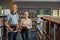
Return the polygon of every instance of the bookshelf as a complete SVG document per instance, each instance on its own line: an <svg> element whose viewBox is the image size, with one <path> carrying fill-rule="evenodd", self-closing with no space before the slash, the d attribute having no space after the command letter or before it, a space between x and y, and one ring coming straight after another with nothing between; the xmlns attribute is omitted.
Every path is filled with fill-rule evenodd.
<svg viewBox="0 0 60 40"><path fill-rule="evenodd" d="M42 17L42 18L45 24L44 25L43 23L44 27L48 28L46 30L45 28L46 32L48 38L45 40L60 40L60 17L47 16L46 16ZM48 23L47 24L47 22L48 22Z"/></svg>

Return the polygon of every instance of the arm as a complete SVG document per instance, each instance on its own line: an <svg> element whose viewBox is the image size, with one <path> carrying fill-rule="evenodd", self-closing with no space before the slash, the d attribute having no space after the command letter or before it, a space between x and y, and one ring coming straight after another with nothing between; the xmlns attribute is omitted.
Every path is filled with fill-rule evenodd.
<svg viewBox="0 0 60 40"><path fill-rule="evenodd" d="M6 21L5 24L6 28L7 28L12 31L14 30L12 28L11 30L9 23L8 25L8 21Z"/></svg>
<svg viewBox="0 0 60 40"><path fill-rule="evenodd" d="M6 18L4 25L5 23L6 28L7 28L12 31L13 29L9 27L11 26L7 23L9 23L8 20L10 20L10 16L8 14L7 16L7 20Z"/></svg>

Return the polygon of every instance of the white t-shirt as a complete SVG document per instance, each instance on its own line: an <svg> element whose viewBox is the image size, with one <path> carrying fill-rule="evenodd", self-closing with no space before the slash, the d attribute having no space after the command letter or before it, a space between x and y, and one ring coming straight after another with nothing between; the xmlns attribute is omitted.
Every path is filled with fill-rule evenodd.
<svg viewBox="0 0 60 40"><path fill-rule="evenodd" d="M28 28L26 29L31 29L32 27L32 20L28 18L27 19L23 19L21 20L21 24L19 25L23 26L26 26Z"/></svg>

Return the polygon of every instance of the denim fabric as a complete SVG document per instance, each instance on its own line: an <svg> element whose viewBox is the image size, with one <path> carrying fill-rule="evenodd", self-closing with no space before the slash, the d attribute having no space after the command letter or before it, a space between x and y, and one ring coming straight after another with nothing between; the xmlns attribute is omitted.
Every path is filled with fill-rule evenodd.
<svg viewBox="0 0 60 40"><path fill-rule="evenodd" d="M23 40L27 40L27 34L28 36L27 31L24 31L23 30L22 35Z"/></svg>
<svg viewBox="0 0 60 40"><path fill-rule="evenodd" d="M36 33L34 29L30 29L29 31L28 29L28 40L36 40Z"/></svg>
<svg viewBox="0 0 60 40"><path fill-rule="evenodd" d="M16 36L17 32L9 32L8 34L9 40L16 40Z"/></svg>
<svg viewBox="0 0 60 40"><path fill-rule="evenodd" d="M22 36L20 32L16 34L18 35L17 36L16 40L22 40Z"/></svg>
<svg viewBox="0 0 60 40"><path fill-rule="evenodd" d="M23 32L23 36L22 34L23 40L36 40L36 34L35 30L30 29L28 30Z"/></svg>

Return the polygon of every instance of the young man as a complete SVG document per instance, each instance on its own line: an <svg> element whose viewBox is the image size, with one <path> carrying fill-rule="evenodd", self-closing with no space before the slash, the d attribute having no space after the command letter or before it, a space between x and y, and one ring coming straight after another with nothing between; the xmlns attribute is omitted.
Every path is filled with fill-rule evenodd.
<svg viewBox="0 0 60 40"><path fill-rule="evenodd" d="M29 31L32 27L32 20L28 18L29 14L29 12L25 11L24 14L24 19L21 20L21 24L20 24L22 28L22 36L23 40L30 40L28 39L29 35Z"/></svg>
<svg viewBox="0 0 60 40"><path fill-rule="evenodd" d="M5 23L6 27L8 30L8 34L9 40L16 40L17 29L16 31L17 28L18 30L18 17L19 19L17 12L18 11L16 3L15 5L14 3L11 9L11 13L7 15L7 19Z"/></svg>

